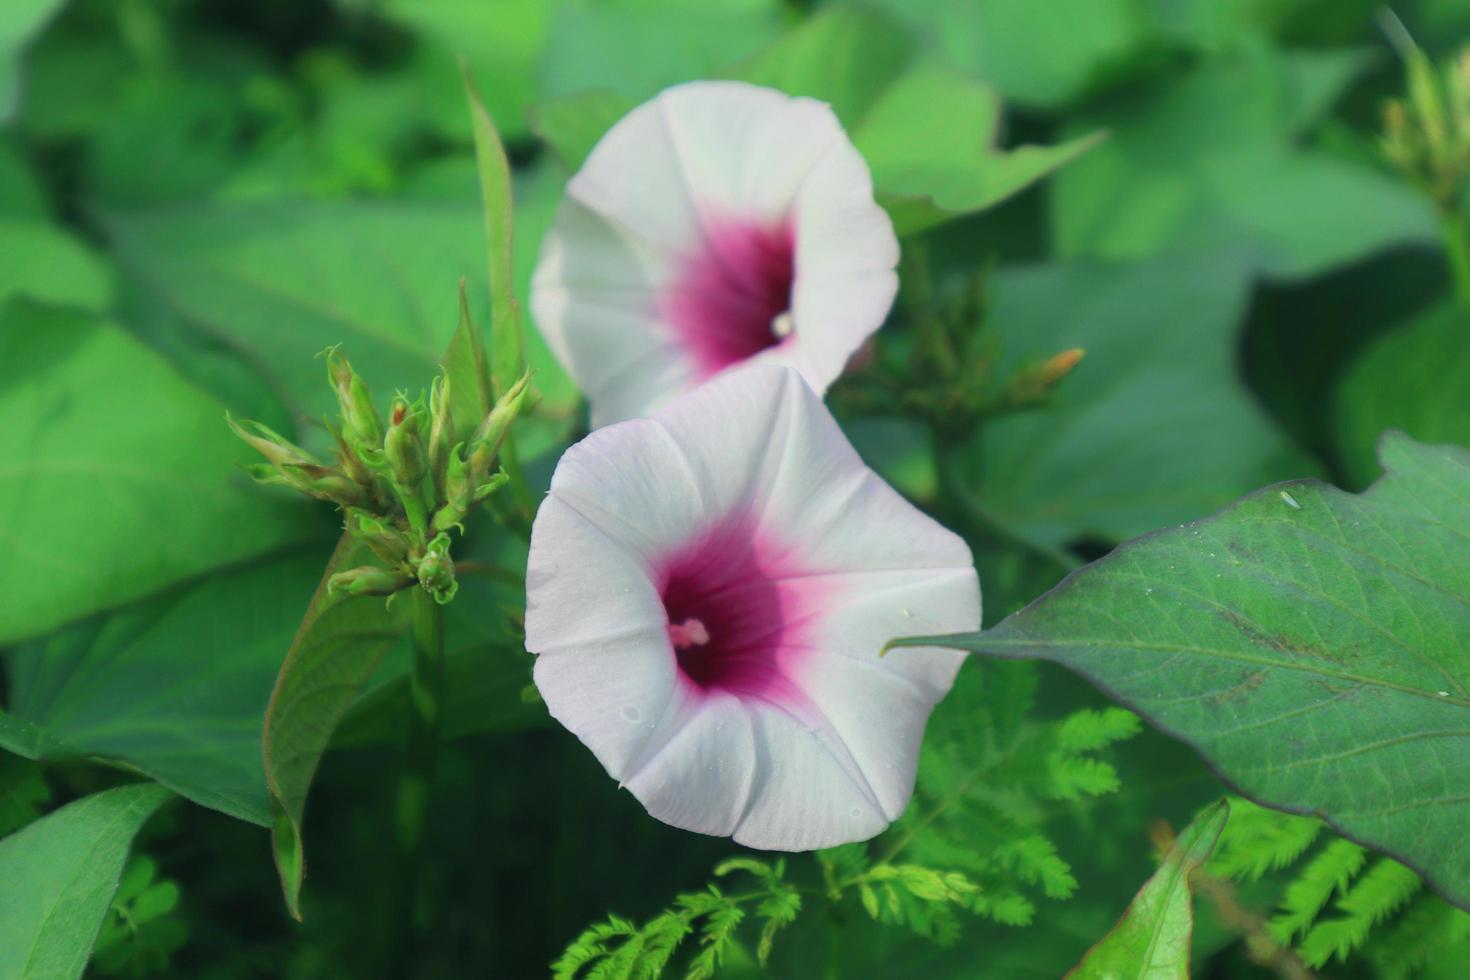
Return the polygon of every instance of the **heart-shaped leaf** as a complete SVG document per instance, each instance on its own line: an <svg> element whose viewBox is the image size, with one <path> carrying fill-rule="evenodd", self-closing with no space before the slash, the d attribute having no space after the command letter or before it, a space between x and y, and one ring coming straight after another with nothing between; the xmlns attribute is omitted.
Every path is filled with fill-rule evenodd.
<svg viewBox="0 0 1470 980"><path fill-rule="evenodd" d="M1366 493L1355 496L1314 481L1278 485L1249 496L1215 517L1143 537L1068 578L1053 591L987 632L928 641L1000 656L1049 659L1067 665L1162 729L1194 746L1228 782L1264 805L1322 816L1344 835L1385 852L1417 870L1452 903L1470 905L1470 663L1470 450L1422 445L1392 434L1380 449L1386 475Z"/></svg>

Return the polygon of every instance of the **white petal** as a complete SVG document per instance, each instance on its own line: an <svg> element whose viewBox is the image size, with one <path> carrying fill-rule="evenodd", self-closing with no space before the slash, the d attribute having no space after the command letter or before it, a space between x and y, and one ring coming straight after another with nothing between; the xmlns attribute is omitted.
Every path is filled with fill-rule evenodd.
<svg viewBox="0 0 1470 980"><path fill-rule="evenodd" d="M747 810L733 835L736 842L755 848L793 851L808 850L868 839L882 831L890 822L871 792L840 761L846 750L816 723L809 723L773 706L757 706L752 710L757 748L757 778Z"/></svg>
<svg viewBox="0 0 1470 980"><path fill-rule="evenodd" d="M897 242L886 213L875 203L867 167L826 104L739 82L697 82L674 87L632 111L603 137L568 186L567 197L544 244L532 290L532 313L552 348L589 397L595 425L648 414L712 374L743 360L794 366L819 393L840 375L850 357L884 320L896 291ZM786 344L765 336L788 301L795 330ZM786 275L767 270L790 267L790 300L785 299ZM737 343L710 344L711 337L741 337Z"/></svg>
<svg viewBox="0 0 1470 980"><path fill-rule="evenodd" d="M621 779L653 816L678 828L724 837L734 833L749 804L756 771L756 739L748 713L736 697L717 695L695 703L685 702L677 707L677 719L661 726L667 730L650 742L643 755Z"/></svg>

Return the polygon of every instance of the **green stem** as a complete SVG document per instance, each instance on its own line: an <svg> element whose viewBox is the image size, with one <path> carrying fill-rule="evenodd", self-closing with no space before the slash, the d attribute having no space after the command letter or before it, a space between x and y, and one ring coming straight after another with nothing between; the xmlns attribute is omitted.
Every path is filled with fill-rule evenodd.
<svg viewBox="0 0 1470 980"><path fill-rule="evenodd" d="M1446 255L1457 297L1462 303L1470 304L1470 222L1460 210L1447 209L1442 212L1441 226Z"/></svg>
<svg viewBox="0 0 1470 980"><path fill-rule="evenodd" d="M410 736L396 791L394 828L397 857L397 870L390 902L392 916L389 924L392 946L387 961L391 978L412 976L417 939L415 916L419 876L430 793L436 766L445 683L445 661L442 607L423 588L413 587L408 591L412 601L413 661L411 679L412 714L410 720Z"/></svg>

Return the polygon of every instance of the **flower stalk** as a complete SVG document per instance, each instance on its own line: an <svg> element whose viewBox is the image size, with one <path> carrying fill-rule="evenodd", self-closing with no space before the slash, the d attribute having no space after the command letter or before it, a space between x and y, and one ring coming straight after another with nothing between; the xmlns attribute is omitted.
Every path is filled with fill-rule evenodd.
<svg viewBox="0 0 1470 980"><path fill-rule="evenodd" d="M427 394L413 401L401 393L392 400L386 424L378 413L368 386L336 348L326 352L328 378L338 401L339 420L326 423L336 444L329 464L257 421L227 419L233 431L267 460L246 470L261 484L282 486L342 508L346 532L369 547L382 564L351 569L335 575L328 584L331 593L392 596L413 586L441 605L452 600L457 591L449 530L462 528L467 514L508 482L499 457L510 428L529 398L528 377L523 377L498 400L467 441L457 443L449 376L438 377Z"/></svg>

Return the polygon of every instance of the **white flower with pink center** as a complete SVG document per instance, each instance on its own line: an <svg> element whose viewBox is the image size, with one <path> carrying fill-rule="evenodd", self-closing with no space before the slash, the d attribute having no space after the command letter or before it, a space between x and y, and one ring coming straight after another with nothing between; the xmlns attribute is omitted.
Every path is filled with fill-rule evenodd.
<svg viewBox="0 0 1470 980"><path fill-rule="evenodd" d="M884 642L896 636L974 631L980 623L979 585L967 544L909 504L862 463L823 404L793 370L754 365L724 375L648 417L602 428L564 454L534 524L527 577L526 647L538 655L533 676L552 715L581 739L653 816L673 825L766 849L806 850L872 837L901 814L911 797L923 728L934 704L948 692L964 655L945 649L907 649L880 657Z"/></svg>
<svg viewBox="0 0 1470 980"><path fill-rule="evenodd" d="M553 227L546 236L533 284L532 307L541 332L590 400L593 426L641 416L734 365L757 359L795 367L819 394L841 374L849 358L885 319L897 288L898 246L889 217L874 200L869 169L826 104L739 82L695 82L671 88L631 112L604 136L571 182Z"/></svg>

